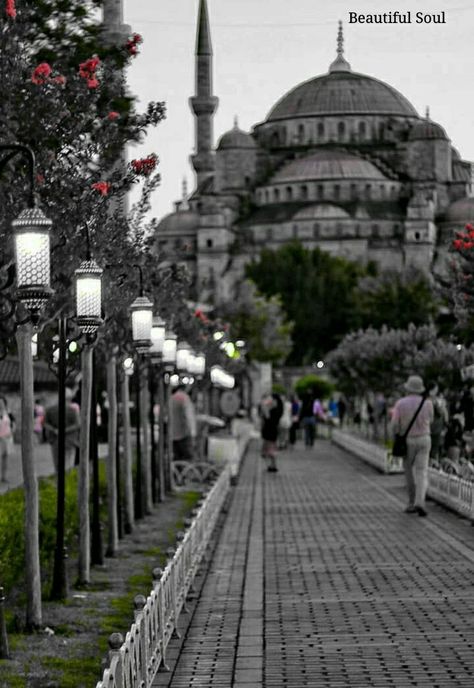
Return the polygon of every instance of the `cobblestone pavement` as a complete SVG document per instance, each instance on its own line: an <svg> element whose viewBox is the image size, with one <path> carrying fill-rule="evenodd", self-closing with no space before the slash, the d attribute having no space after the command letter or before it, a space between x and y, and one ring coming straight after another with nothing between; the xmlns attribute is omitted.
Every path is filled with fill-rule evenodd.
<svg viewBox="0 0 474 688"><path fill-rule="evenodd" d="M254 688L352 687L442 688L474 686L474 531L466 521L430 503L428 519L403 513L405 502L401 476L382 476L326 441L318 441L314 449L280 453L278 474L267 473L254 450L247 457L205 581L185 635L174 652L176 660L170 674L160 673L154 685L175 688Z"/></svg>

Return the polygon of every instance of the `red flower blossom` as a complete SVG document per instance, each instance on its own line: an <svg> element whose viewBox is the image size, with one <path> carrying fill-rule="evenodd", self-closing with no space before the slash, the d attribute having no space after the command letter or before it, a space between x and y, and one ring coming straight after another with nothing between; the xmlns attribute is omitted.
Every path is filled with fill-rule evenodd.
<svg viewBox="0 0 474 688"><path fill-rule="evenodd" d="M53 69L51 67L48 63L44 62L38 65L34 70L32 75L31 80L35 85L44 85L48 81Z"/></svg>
<svg viewBox="0 0 474 688"><path fill-rule="evenodd" d="M146 158L131 161L131 165L134 172L138 175L146 176L150 174L155 168L157 164L158 160L155 155L151 155Z"/></svg>
<svg viewBox="0 0 474 688"><path fill-rule="evenodd" d="M53 79L54 83L61 85L65 85L66 83L66 77L62 75L58 75L60 76L57 76Z"/></svg>
<svg viewBox="0 0 474 688"><path fill-rule="evenodd" d="M127 51L130 55L135 56L138 52L137 46L143 42L143 37L139 34L136 33L132 35L132 38L127 41L126 46Z"/></svg>
<svg viewBox="0 0 474 688"><path fill-rule="evenodd" d="M120 116L120 114L119 113L115 111L112 111L108 113L107 118L111 121L113 121L119 118Z"/></svg>
<svg viewBox="0 0 474 688"><path fill-rule="evenodd" d="M472 249L474 245L474 242L470 241L471 242L465 242L463 248L466 249Z"/></svg>
<svg viewBox="0 0 474 688"><path fill-rule="evenodd" d="M91 188L97 191L103 196L107 196L111 188L111 184L108 182L102 181L91 184Z"/></svg>
<svg viewBox="0 0 474 688"><path fill-rule="evenodd" d="M471 224L469 223L465 225L465 229L468 231L474 231L474 226Z"/></svg>
<svg viewBox="0 0 474 688"><path fill-rule="evenodd" d="M461 239L457 239L453 241L453 248L457 250L460 250L462 247L463 249L463 242Z"/></svg>
<svg viewBox="0 0 474 688"><path fill-rule="evenodd" d="M6 11L7 16L14 19L16 16L15 0L6 0L5 13Z"/></svg>
<svg viewBox="0 0 474 688"><path fill-rule="evenodd" d="M79 76L87 80L87 87L90 89L94 89L99 86L99 82L96 77L96 71L100 63L100 59L97 55L79 64Z"/></svg>

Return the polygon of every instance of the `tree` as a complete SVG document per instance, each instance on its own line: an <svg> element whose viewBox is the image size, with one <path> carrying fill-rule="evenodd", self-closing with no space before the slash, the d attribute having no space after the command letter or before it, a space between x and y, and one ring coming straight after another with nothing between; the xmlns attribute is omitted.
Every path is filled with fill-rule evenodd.
<svg viewBox="0 0 474 688"><path fill-rule="evenodd" d="M306 393L312 393L316 398L323 399L327 398L334 390L334 386L332 383L325 379L313 374L309 374L297 380L295 384L295 391L299 397L303 397Z"/></svg>
<svg viewBox="0 0 474 688"><path fill-rule="evenodd" d="M371 328L348 334L335 350L328 355L327 362L331 373L337 382L338 387L349 396L363 396L370 392L380 392L388 397L396 395L404 382L410 374L420 374L427 385L437 382L443 389L453 389L461 383L461 368L471 363L474 359L474 348L458 350L455 344L438 337L436 329L433 325L417 327L410 325L406 330L382 328L378 330Z"/></svg>
<svg viewBox="0 0 474 688"><path fill-rule="evenodd" d="M246 273L255 283L260 292L267 297L278 295L289 320L294 323L293 336L293 347L287 361L291 364L305 364L323 357L326 352L332 350L344 335L357 324L355 290L359 277L367 273L357 264L339 257L334 257L319 249L309 250L297 242L292 242L275 251L266 249L261 254L259 260L248 265Z"/></svg>
<svg viewBox="0 0 474 688"><path fill-rule="evenodd" d="M230 323L230 335L234 341L245 340L249 358L260 362L283 363L291 349L291 338L292 324L288 322L282 309L281 300L278 296L263 297L258 291L254 283L250 280L246 280L240 284L235 299L219 309L218 315Z"/></svg>
<svg viewBox="0 0 474 688"><path fill-rule="evenodd" d="M433 286L424 274L413 269L402 272L387 270L380 274L373 276L367 276L360 279L355 294L360 322L360 327L365 328L370 326L376 329L380 328L384 325L396 329L406 329L411 323L417 326L427 324L434 318L438 310L438 305Z"/></svg>

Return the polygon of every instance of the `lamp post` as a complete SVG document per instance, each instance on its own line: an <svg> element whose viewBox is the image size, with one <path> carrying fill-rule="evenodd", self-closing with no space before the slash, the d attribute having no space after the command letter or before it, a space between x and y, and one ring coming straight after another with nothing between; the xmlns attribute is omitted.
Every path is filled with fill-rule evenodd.
<svg viewBox="0 0 474 688"><path fill-rule="evenodd" d="M141 425L141 378L142 374L141 357L149 351L151 344L151 334L153 314L153 303L144 295L143 282L143 272L141 266L135 266L139 269L140 281L140 294L130 306L132 326L132 337L137 354L136 377L136 446L137 460L136 479L135 502L135 519L142 519L144 515L143 493L142 456Z"/></svg>
<svg viewBox="0 0 474 688"><path fill-rule="evenodd" d="M152 345L149 351L150 357L150 373L149 378L150 400L151 451L152 498L154 503L162 502L165 496L164 485L164 471L163 458L164 444L162 440L162 428L161 417L163 413L163 381L160 368L162 363L163 350L166 332L165 327L165 322L159 316L155 316L152 322L151 337ZM157 385L158 387L159 423L158 446L155 435L155 399ZM154 374L158 370L158 376ZM156 383L158 378L158 386Z"/></svg>
<svg viewBox="0 0 474 688"><path fill-rule="evenodd" d="M28 628L39 628L42 622L41 585L39 554L39 507L38 490L34 458L33 433L34 404L33 361L31 347L33 328L38 322L41 311L53 293L50 284L50 232L52 223L35 204L34 190L35 168L35 159L33 151L26 146L18 144L1 144L0 151L7 153L1 161L2 167L19 154L27 160L29 189L28 206L12 223L16 265L16 297L28 311L29 319L17 325L16 334L20 365L21 414L22 432L21 452L25 494L25 565L27 601L26 624Z"/></svg>
<svg viewBox="0 0 474 688"><path fill-rule="evenodd" d="M177 353L177 337L175 333L171 331L166 331L163 347L163 362L162 389L162 397L160 401L160 407L164 412L159 414L162 419L162 425L160 425L160 434L163 438L164 478L165 492L171 492L172 488L172 473L171 469L172 453L172 438L170 418L170 377L175 368Z"/></svg>

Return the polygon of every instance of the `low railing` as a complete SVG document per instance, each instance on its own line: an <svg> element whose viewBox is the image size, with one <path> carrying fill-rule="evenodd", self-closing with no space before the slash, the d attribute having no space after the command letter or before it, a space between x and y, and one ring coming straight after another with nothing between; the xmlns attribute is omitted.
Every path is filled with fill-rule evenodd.
<svg viewBox="0 0 474 688"><path fill-rule="evenodd" d="M177 635L177 625L180 614L185 608L186 599L199 566L203 558L229 490L231 473L229 466L225 466L215 483L196 511L195 516L189 528L183 535L175 550L168 551L170 558L164 570L157 569L153 572L154 584L148 598L139 595L135 599L135 620L125 638L119 633L112 634L109 639L109 666L104 672L102 680L98 682L96 688L150 688L159 668L167 669L166 654L168 645L173 633Z"/></svg>
<svg viewBox="0 0 474 688"><path fill-rule="evenodd" d="M473 520L474 520L474 465L467 461L458 463L446 458L439 461L437 465L430 466L429 471L429 479L428 496L434 500L449 507L458 513Z"/></svg>
<svg viewBox="0 0 474 688"><path fill-rule="evenodd" d="M403 472L403 462L401 458L393 456L389 449L358 436L353 435L340 429L334 428L332 431L332 441L339 446L354 454L380 471L384 473L398 473Z"/></svg>

